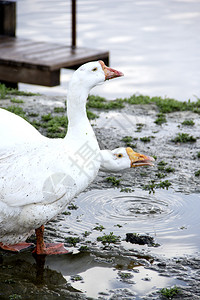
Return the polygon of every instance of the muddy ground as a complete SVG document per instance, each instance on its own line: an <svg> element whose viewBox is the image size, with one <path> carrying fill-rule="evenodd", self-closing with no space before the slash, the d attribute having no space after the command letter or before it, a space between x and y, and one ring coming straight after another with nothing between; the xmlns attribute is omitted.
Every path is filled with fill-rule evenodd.
<svg viewBox="0 0 200 300"><path fill-rule="evenodd" d="M124 241L116 244L104 245L96 242L88 243L85 237L71 248L74 254L70 254L66 259L47 258L46 263L42 260L36 262L30 252L15 254L0 252L0 280L1 284L0 293L0 299L131 299L171 299L161 295L159 287L155 286L147 293L134 292L133 285L134 272L139 272L137 267L142 266L147 273L152 271L152 278L147 276L142 278L144 285L153 279L153 275L163 278L173 278L171 286L178 285L179 291L172 299L200 299L200 261L199 250L191 254L186 252L182 255L168 258L163 255L156 254L148 247L138 248L134 246L127 248ZM135 151L156 157L155 167L139 168L116 174L107 174L100 172L96 179L85 192L96 190L105 190L114 188L129 191L133 189L145 189L152 194L163 188L163 192L168 188L175 192L186 194L200 195L200 177L198 172L200 168L200 115L190 111L174 112L165 114L167 122L159 126L155 122L159 111L157 106L153 104L143 105L135 105L125 104L125 108L107 110L89 109L100 117L91 121L101 149L112 149L123 146L132 145ZM31 121L35 120L40 121L42 116L51 113L56 116L64 113L55 113L54 107L65 107L66 98L45 96L16 96L15 99L23 99L23 103L11 103L9 99L0 100L0 107L21 106ZM83 265L81 270L98 266L117 270L116 287L109 290L99 288L98 296L93 297L74 283L82 280L76 277L80 271L80 265ZM62 230L55 232L54 225L62 221L62 215L54 222L49 223L47 227L46 239L64 241ZM172 141L179 133L186 133L194 137L195 141L182 143ZM116 182L104 180L109 176L120 179L120 184L115 186ZM194 125L181 125L184 120L193 120ZM68 263L68 274L66 275L61 266ZM128 278L123 277L120 272L129 273ZM127 136L132 137L132 141L123 138ZM88 248L84 251L78 251L82 245L82 250ZM40 130L45 133L45 128ZM38 115L33 116L33 112ZM162 287L171 287L167 285ZM199 240L199 236L195 237Z"/></svg>

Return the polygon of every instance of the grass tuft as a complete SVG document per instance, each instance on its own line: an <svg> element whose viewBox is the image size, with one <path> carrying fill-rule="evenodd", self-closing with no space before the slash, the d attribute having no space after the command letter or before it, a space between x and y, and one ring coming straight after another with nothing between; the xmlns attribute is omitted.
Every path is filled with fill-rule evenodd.
<svg viewBox="0 0 200 300"><path fill-rule="evenodd" d="M185 126L194 126L195 124L196 123L192 120L184 120L181 124Z"/></svg>
<svg viewBox="0 0 200 300"><path fill-rule="evenodd" d="M120 236L117 236L112 233L114 232L110 232L110 234L108 235L104 234L103 236L99 237L97 237L97 241L101 241L103 245L114 243L114 244L119 242L120 240Z"/></svg>
<svg viewBox="0 0 200 300"><path fill-rule="evenodd" d="M112 176L114 177L111 176L109 177L108 178L107 176L106 181L112 183L112 185L117 186L121 185L120 184L121 179L116 179L116 177Z"/></svg>
<svg viewBox="0 0 200 300"><path fill-rule="evenodd" d="M196 177L200 176L200 170L199 170L195 172L195 175Z"/></svg>
<svg viewBox="0 0 200 300"><path fill-rule="evenodd" d="M196 138L192 136L187 133L178 133L178 134L173 140L172 138L172 142L179 143L192 143L196 142Z"/></svg>
<svg viewBox="0 0 200 300"><path fill-rule="evenodd" d="M157 113L157 119L153 122L156 123L158 125L162 125L162 124L167 122L166 117L163 113L159 113L158 115Z"/></svg>
<svg viewBox="0 0 200 300"><path fill-rule="evenodd" d="M164 288L160 290L161 295L167 298L168 299L173 299L174 297L175 296L180 293L180 291L178 287L175 286L171 288Z"/></svg>
<svg viewBox="0 0 200 300"><path fill-rule="evenodd" d="M122 108L124 107L123 100L121 99L117 99L113 101L108 101L103 97L91 95L89 95L88 98L87 104L87 108L107 109Z"/></svg>
<svg viewBox="0 0 200 300"><path fill-rule="evenodd" d="M182 102L174 99L172 98L152 97L143 95L132 95L131 97L123 99L123 101L128 103L131 104L156 104L159 109L160 113L167 113L179 111L192 111L198 113L200 113L200 99L196 99L198 100L194 102L191 102L190 100Z"/></svg>

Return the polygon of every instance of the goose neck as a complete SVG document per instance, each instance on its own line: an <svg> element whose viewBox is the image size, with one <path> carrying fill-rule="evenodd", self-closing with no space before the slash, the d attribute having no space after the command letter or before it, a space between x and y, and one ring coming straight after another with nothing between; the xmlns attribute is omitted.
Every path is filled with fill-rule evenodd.
<svg viewBox="0 0 200 300"><path fill-rule="evenodd" d="M88 95L88 93L87 89L83 88L80 86L76 86L71 85L68 93L67 102L67 114L68 120L70 125L76 124L76 125L82 122L87 121L86 107L86 103Z"/></svg>

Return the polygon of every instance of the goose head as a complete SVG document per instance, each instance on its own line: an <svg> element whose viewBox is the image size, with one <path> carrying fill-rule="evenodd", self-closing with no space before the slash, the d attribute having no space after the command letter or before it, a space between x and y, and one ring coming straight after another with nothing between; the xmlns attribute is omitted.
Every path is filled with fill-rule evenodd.
<svg viewBox="0 0 200 300"><path fill-rule="evenodd" d="M128 147L126 148L122 147L111 150L101 150L101 162L100 171L109 172L118 172L127 169L135 167L144 166L153 166L154 158L146 155L135 152L132 148Z"/></svg>
<svg viewBox="0 0 200 300"><path fill-rule="evenodd" d="M72 82L78 83L79 85L83 86L89 90L93 88L95 86L101 84L106 80L123 76L123 73L121 72L106 66L103 61L99 61L89 62L79 67L74 73L72 78Z"/></svg>

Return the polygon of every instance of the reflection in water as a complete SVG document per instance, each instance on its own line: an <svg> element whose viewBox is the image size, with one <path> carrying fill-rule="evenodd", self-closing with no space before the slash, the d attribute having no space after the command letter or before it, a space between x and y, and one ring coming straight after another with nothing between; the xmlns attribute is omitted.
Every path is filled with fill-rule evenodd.
<svg viewBox="0 0 200 300"><path fill-rule="evenodd" d="M30 297L37 299L43 299L41 298L45 293L50 296L54 294L58 286L62 285L65 290L67 291L66 281L60 273L45 267L45 257L39 257L35 260L31 254L31 252L26 252L18 254L14 254L1 252L0 255L2 255L2 261L0 267L1 270L0 275L1 286L0 295L0 299L10 299L11 295L15 294L20 295L24 299L32 299Z"/></svg>
<svg viewBox="0 0 200 300"><path fill-rule="evenodd" d="M193 194L188 195L162 190L150 195L145 191L138 189L131 193L120 192L118 188L107 190L95 190L84 193L76 199L77 210L71 211L71 215L63 214L47 228L47 235L52 235L52 227L57 234L50 239L63 238L69 235L69 228L73 235L90 232L89 236L85 238L83 245L90 241L91 252L81 252L66 255L41 257L32 256L30 252L15 254L0 252L0 268L1 296L6 299L12 294L19 294L25 297L30 294L37 300L41 299L42 295L48 295L49 299L56 299L60 297L73 299L78 291L90 297L98 297L101 292L106 293L105 300L115 293L119 296L122 291L128 289L136 298L160 288L176 284L184 285L182 281L176 280L172 277L160 276L158 272L147 267L155 263L152 254L160 254L170 257L175 255L180 256L185 253L192 254L199 249L199 207L200 203L199 195ZM125 236L126 232L149 233L161 246L157 248L137 245L125 242ZM93 248L92 242L96 242L97 237L110 232L121 236L121 244L112 249ZM98 224L106 228L101 232L93 229ZM130 279L126 281L121 273L128 273Z"/></svg>
<svg viewBox="0 0 200 300"><path fill-rule="evenodd" d="M199 214L200 198L198 194L187 195L176 193L171 190L156 190L156 194L150 194L146 191L135 189L135 192L131 193L120 192L119 189L111 189L107 190L94 190L80 195L76 200L76 204L79 208L69 216L64 216L58 223L58 230L61 230L63 235L69 229L75 233L80 234L86 231L91 232L89 239L95 240L99 235L99 231L93 230L97 223L101 225L106 229L102 232L108 233L113 232L118 235L123 239L126 233L131 232L150 234L162 246L157 248L151 249L152 252L161 254L171 258L176 255L193 254L200 249L200 238L198 229L200 224ZM124 242L128 248L133 246Z"/></svg>
<svg viewBox="0 0 200 300"><path fill-rule="evenodd" d="M108 255L107 257L99 254L79 253L74 255L42 256L32 256L30 252L26 252L19 254L7 254L3 253L2 260L0 266L1 270L0 274L1 288L0 295L1 299L8 299L12 294L19 295L24 299L42 299L47 296L50 299L82 299L81 295L77 298L77 292L82 292L90 297L98 297L98 293L106 293L109 297L104 299L109 299L110 294L115 293L119 289L124 289L129 288L130 292L136 295L143 295L157 288L161 288L169 284L183 284L181 281L166 277L160 278L157 272L145 269L137 262L138 258L135 256ZM131 281L123 280L123 273L127 275L127 270L131 277ZM74 280L72 275L78 275L81 280Z"/></svg>
<svg viewBox="0 0 200 300"><path fill-rule="evenodd" d="M119 0L101 1L83 0L78 2L78 39L77 44L80 46L99 49L109 49L111 56L111 65L121 70L125 74L124 78L110 82L100 87L95 87L95 92L108 98L125 97L137 92L154 96L167 96L182 100L195 99L195 95L200 96L199 80L200 46L200 37L199 33L200 23L200 1L177 1L163 0L157 1L151 0L147 1L129 0L123 1ZM38 40L70 44L70 1L62 0L57 2L42 0L19 0L17 4L18 8L18 18L17 35ZM72 71L63 70L61 87L55 88L47 88L28 86L32 91L53 93L57 95L61 93L66 94L67 83L71 75ZM22 85L22 89L27 88L27 85Z"/></svg>

